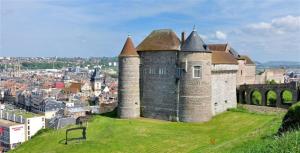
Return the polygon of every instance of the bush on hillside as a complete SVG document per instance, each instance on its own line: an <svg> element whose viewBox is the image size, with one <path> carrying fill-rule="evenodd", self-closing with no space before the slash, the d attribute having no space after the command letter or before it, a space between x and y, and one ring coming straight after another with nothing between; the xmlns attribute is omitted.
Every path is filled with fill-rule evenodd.
<svg viewBox="0 0 300 153"><path fill-rule="evenodd" d="M299 129L300 125L300 102L299 102L295 104L290 107L286 115L285 115L283 119L282 124L278 132L281 133L295 129Z"/></svg>

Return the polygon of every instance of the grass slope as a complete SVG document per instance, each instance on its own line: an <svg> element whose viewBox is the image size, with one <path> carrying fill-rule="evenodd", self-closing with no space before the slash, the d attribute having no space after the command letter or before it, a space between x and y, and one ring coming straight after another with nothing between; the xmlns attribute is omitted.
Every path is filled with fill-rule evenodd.
<svg viewBox="0 0 300 153"><path fill-rule="evenodd" d="M58 130L56 131L52 130L44 132L35 137L31 140L23 144L18 148L11 152L20 153L61 153L65 152L80 153L87 152L92 153L101 152L105 153L112 152L125 152L132 153L151 152L155 153L160 152L229 152L237 146L239 146L248 141L254 141L263 136L269 135L277 131L281 121L281 116L256 114L244 112L231 112L224 113L213 118L210 122L202 123L186 123L168 122L143 118L131 120L118 119L100 116L94 116L92 120L88 125L87 136L87 141L77 142L73 142L68 145L64 145L65 129ZM74 133L74 135L79 135L79 133Z"/></svg>
<svg viewBox="0 0 300 153"><path fill-rule="evenodd" d="M230 152L235 153L300 153L300 131L294 131L286 133L282 136L276 136L276 135L264 137L265 138L250 141L246 142L242 145L239 146L235 148Z"/></svg>

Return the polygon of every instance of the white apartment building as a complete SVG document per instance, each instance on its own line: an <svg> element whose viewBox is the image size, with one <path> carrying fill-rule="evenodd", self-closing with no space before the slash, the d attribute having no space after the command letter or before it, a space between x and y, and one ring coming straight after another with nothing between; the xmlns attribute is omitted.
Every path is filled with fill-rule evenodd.
<svg viewBox="0 0 300 153"><path fill-rule="evenodd" d="M45 116L40 115L29 112L27 112L15 109L16 110L0 110L0 119L1 119L18 123L24 124L25 134L24 133L25 139L25 140L29 140L33 136L40 130L45 128Z"/></svg>
<svg viewBox="0 0 300 153"><path fill-rule="evenodd" d="M19 145L24 142L25 142L25 125L23 124L18 123L6 120L0 119L0 145L4 150L5 151L16 148Z"/></svg>

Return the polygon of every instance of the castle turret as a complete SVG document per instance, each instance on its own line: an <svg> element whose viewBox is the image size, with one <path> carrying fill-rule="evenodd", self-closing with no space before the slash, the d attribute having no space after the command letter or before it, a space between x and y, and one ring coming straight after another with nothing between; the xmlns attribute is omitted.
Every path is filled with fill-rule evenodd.
<svg viewBox="0 0 300 153"><path fill-rule="evenodd" d="M184 42L181 47L181 51L179 53L179 64L183 71L180 78L180 85L179 116L179 120L185 122L200 122L207 121L211 119L213 115L211 97L212 97L211 90L211 61L212 57L211 52L194 29L192 32Z"/></svg>
<svg viewBox="0 0 300 153"><path fill-rule="evenodd" d="M119 72L118 91L119 89L118 96L118 116L121 118L135 118L140 116L140 92L139 88L140 88L139 78L140 74L139 72L140 61L139 56L134 46L130 36L129 36L126 41L122 50L119 56Z"/></svg>

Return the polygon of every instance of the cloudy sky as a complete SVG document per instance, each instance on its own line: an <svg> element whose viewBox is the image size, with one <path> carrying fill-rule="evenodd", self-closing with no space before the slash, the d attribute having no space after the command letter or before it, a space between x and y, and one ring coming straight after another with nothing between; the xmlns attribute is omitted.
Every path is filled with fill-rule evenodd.
<svg viewBox="0 0 300 153"><path fill-rule="evenodd" d="M276 60L300 61L300 0L162 0L60 0L0 0L1 19L0 26L0 56L66 56L70 57L79 56L83 57L98 56L117 56L122 48L124 41L129 33L137 46L152 30L169 28L175 30L179 37L182 31L190 33L194 24L198 32L207 43L228 43L241 54L246 54L255 60L263 62L267 61Z"/></svg>

